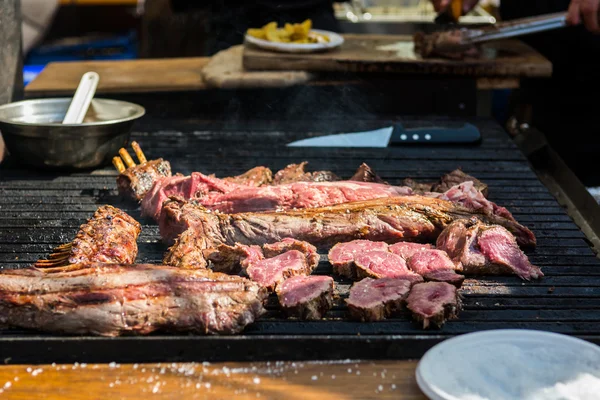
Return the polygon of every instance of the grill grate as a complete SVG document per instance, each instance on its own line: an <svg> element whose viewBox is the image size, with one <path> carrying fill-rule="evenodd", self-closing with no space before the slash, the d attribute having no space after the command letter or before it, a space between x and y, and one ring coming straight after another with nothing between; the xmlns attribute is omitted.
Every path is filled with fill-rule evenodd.
<svg viewBox="0 0 600 400"><path fill-rule="evenodd" d="M197 170L224 176L240 173L259 164L276 170L292 162L307 160L311 169L329 169L341 176L350 176L361 162L369 163L387 182L399 185L404 177L433 181L458 166L489 184L491 200L507 207L519 221L531 228L538 238L538 248L528 254L533 264L541 266L546 276L541 281L525 283L515 277L490 277L466 280L462 289L464 308L458 320L448 322L443 329L423 331L411 322L407 314L378 323L356 323L346 319L344 301L350 282L337 281L340 297L324 321L304 322L284 319L276 308L276 298L269 298L267 317L248 327L243 335L220 337L187 336L162 334L145 337L110 338L55 336L17 330L0 331L0 356L7 362L142 361L358 358L402 358L419 357L432 345L451 335L496 328L529 328L565 333L600 342L600 263L584 235L537 178L524 157L495 123L482 120L476 122L483 134L483 143L477 147L410 147L387 149L272 149L278 144L307 135L261 131L220 133L199 131L187 133L164 131L134 133L133 138L141 143L149 159L160 157L170 160L174 171L188 173ZM166 248L159 242L158 228L152 221L141 219L137 206L118 199L115 183L116 172L108 168L91 172L60 175L28 171L13 167L0 170L0 268L24 267L45 256L54 246L72 239L80 225L102 204L111 204L121 208L142 222L143 228L139 241L139 262L159 263ZM315 274L331 274L331 266L322 258Z"/></svg>

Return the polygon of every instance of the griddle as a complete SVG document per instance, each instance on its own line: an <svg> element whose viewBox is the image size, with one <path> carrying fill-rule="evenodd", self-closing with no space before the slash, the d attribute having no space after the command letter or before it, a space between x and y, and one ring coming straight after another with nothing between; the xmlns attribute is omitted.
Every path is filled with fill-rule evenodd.
<svg viewBox="0 0 600 400"><path fill-rule="evenodd" d="M487 119L468 120L480 129L483 139L479 146L416 146L379 149L285 148L285 142L332 131L307 132L299 123L291 130L266 129L266 121L244 124L244 130L232 131L212 130L196 125L187 132L169 130L169 123L147 124L145 129L133 133L132 138L140 143L149 159L160 157L170 160L174 171L186 174L196 170L221 176L235 175L259 164L276 170L290 163L307 160L312 170L329 169L343 177L349 177L362 162L368 163L388 182L399 185L405 177L432 181L458 167L489 184L490 199L509 209L518 221L533 229L540 245L528 255L532 262L541 267L546 276L541 281L525 282L516 277L488 277L466 280L463 287L464 309L457 320L447 322L443 329L422 330L405 314L379 323L359 323L348 320L342 299L347 295L350 282L336 280L341 298L323 321L307 322L285 319L278 311L275 298L269 298L268 314L238 336L203 336L162 333L145 337L108 338L85 336L67 336L12 329L0 331L0 358L6 363L188 361L338 359L380 359L417 358L439 341L458 334L497 328L525 328L564 333L600 343L600 263L585 236L533 172L526 159L499 125ZM23 268L45 256L56 245L72 240L80 224L90 217L100 204L110 204L122 208L144 224L139 244L138 262L159 263L166 248L159 241L158 228L151 220L141 219L138 206L118 198L115 183L116 172L110 167L93 171L72 173L25 170L10 160L0 168L0 268ZM356 121L330 121L334 131L375 128L373 120L363 125ZM406 119L400 121L407 128L429 126L432 120ZM331 274L331 266L322 258L316 274Z"/></svg>

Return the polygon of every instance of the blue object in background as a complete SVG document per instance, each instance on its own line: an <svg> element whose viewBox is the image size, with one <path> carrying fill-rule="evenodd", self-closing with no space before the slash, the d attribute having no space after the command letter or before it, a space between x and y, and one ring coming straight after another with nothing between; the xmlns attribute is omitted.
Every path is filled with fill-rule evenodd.
<svg viewBox="0 0 600 400"><path fill-rule="evenodd" d="M69 43L65 40L59 43L42 45L32 49L24 60L24 84L26 85L34 79L48 63L53 62L96 60L124 60L137 58L138 50L137 35L135 31L132 31L126 35L112 37L96 38L83 38Z"/></svg>

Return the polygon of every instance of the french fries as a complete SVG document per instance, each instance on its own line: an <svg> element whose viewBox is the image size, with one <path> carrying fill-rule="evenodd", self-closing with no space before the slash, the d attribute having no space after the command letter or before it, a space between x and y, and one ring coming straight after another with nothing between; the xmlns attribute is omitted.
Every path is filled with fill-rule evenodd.
<svg viewBox="0 0 600 400"><path fill-rule="evenodd" d="M308 19L299 24L294 24L286 23L283 28L278 28L277 22L271 22L259 29L253 28L247 30L248 35L264 40L273 42L302 44L330 42L327 36L311 32L312 24L312 20Z"/></svg>

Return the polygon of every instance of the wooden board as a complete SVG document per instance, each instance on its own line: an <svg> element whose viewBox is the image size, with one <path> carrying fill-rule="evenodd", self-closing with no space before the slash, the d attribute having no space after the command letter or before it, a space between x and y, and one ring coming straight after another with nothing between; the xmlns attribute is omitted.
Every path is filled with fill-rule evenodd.
<svg viewBox="0 0 600 400"><path fill-rule="evenodd" d="M331 399L375 399L426 400L416 384L415 375L416 361L373 362L363 361L348 361L344 362L290 362L209 364L205 363L119 364L69 364L0 366L0 395L12 399L138 399L147 396L157 400L178 398L187 399L304 399L326 400Z"/></svg>
<svg viewBox="0 0 600 400"><path fill-rule="evenodd" d="M99 61L71 62L58 62L48 64L44 69L26 88L27 96L50 95L72 95L84 73L90 71L96 71L100 77L97 93L151 92L181 90L198 90L206 88L201 75L201 71L211 58L198 57L198 58L149 59L139 60Z"/></svg>
<svg viewBox="0 0 600 400"><path fill-rule="evenodd" d="M435 58L423 59L414 53L414 48L411 36L391 35L365 35L349 34L344 36L345 42L340 48L330 52L306 54L277 53L246 46L244 54L244 65L245 69L269 70L345 71L367 73L404 73L437 74L482 77L550 77L552 70L552 64L535 50L518 40L510 40L488 43L483 46L483 57L459 61Z"/></svg>

